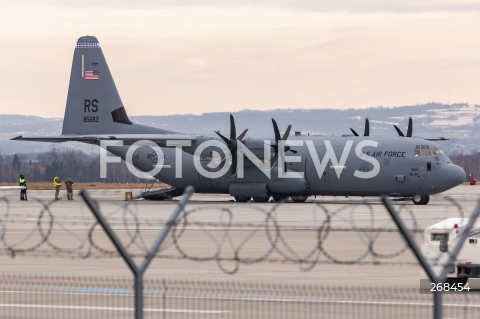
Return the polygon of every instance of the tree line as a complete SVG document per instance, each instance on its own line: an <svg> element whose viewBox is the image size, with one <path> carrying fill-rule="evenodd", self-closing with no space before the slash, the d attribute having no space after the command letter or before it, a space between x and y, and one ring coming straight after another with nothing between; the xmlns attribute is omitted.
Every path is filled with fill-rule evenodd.
<svg viewBox="0 0 480 319"><path fill-rule="evenodd" d="M467 179L473 177L478 180L480 179L480 153L467 154L457 153L450 156L452 162L458 165L464 169L466 173Z"/></svg>
<svg viewBox="0 0 480 319"><path fill-rule="evenodd" d="M132 183L142 183L146 180L137 177L130 173L124 161L120 163L108 163L107 178L100 178L100 158L98 153L94 154L87 154L81 151L68 148L60 149L54 147L51 151L35 154L22 154L0 155L0 182L17 182L20 174L24 174L28 181L33 182L41 182L52 181L56 175L65 176L71 175L75 181L82 182ZM464 168L468 177L474 177L480 180L480 153L466 154L457 153L450 156L452 162Z"/></svg>
<svg viewBox="0 0 480 319"><path fill-rule="evenodd" d="M146 181L135 176L129 172L124 161L120 163L108 163L106 178L100 178L100 159L99 154L87 154L81 151L68 148L60 149L54 147L51 151L35 154L22 154L0 155L0 182L18 182L20 174L24 175L29 182L50 182L57 175L65 177L71 175L76 182L96 182L119 183L141 183Z"/></svg>

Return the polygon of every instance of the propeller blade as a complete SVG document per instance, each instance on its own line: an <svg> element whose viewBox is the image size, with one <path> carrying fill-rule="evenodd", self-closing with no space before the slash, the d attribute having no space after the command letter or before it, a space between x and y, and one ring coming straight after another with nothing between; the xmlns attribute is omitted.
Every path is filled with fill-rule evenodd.
<svg viewBox="0 0 480 319"><path fill-rule="evenodd" d="M281 138L278 126L275 120L272 117L272 123L274 128L275 140L277 143Z"/></svg>
<svg viewBox="0 0 480 319"><path fill-rule="evenodd" d="M248 130L249 129L245 129L240 135L237 139L237 140L241 141L245 136Z"/></svg>
<svg viewBox="0 0 480 319"><path fill-rule="evenodd" d="M354 129L350 128L351 132L355 135L353 136L359 136L359 135Z"/></svg>
<svg viewBox="0 0 480 319"><path fill-rule="evenodd" d="M230 140L232 140L232 141L236 139L236 131L235 122L232 114L230 114Z"/></svg>
<svg viewBox="0 0 480 319"><path fill-rule="evenodd" d="M215 131L215 132L227 145L230 151L230 153L232 157L231 170L231 174L232 176L236 175L237 169L237 154L238 142L243 140L242 139L244 138L248 131L248 129L245 129L237 138L236 133L236 127L233 115L231 113L230 116L230 139L229 139L222 135L219 131Z"/></svg>
<svg viewBox="0 0 480 319"><path fill-rule="evenodd" d="M215 131L215 132L227 145L231 145L233 142L229 139L222 135L219 131Z"/></svg>
<svg viewBox="0 0 480 319"><path fill-rule="evenodd" d="M365 119L364 135L365 136L369 136L370 129L369 122L368 118Z"/></svg>
<svg viewBox="0 0 480 319"><path fill-rule="evenodd" d="M412 137L413 128L413 124L412 117L409 117L408 127L406 136L408 137Z"/></svg>
<svg viewBox="0 0 480 319"><path fill-rule="evenodd" d="M275 140L275 144L271 145L275 153L271 163L273 168L278 159L279 154L279 141L285 141L288 139L291 129L292 125L289 125L283 135L283 136L280 135L280 131L276 122L272 117L272 123L274 128ZM286 165L284 155L285 152L290 151L296 155L297 151L291 149L289 145L285 145L283 150L284 150L281 155L286 169Z"/></svg>
<svg viewBox="0 0 480 319"><path fill-rule="evenodd" d="M291 127L291 126L290 124L287 128L287 129L284 134L282 138L282 140L287 140L290 133Z"/></svg>
<svg viewBox="0 0 480 319"><path fill-rule="evenodd" d="M394 125L394 127L399 135L401 137L405 137L405 136L402 131L397 127L399 126Z"/></svg>

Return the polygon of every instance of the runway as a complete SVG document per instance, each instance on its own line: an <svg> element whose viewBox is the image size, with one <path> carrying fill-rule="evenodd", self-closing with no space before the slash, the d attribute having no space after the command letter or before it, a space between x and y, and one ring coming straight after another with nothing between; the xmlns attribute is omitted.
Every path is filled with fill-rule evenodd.
<svg viewBox="0 0 480 319"><path fill-rule="evenodd" d="M420 298L418 294L399 300L396 295L399 289L417 290L421 276L421 269L396 230L390 217L378 198L356 198L324 197L310 198L307 203L235 203L230 196L195 194L186 207L186 214L175 227L158 257L152 262L145 276L146 282L159 280L208 281L227 282L232 285L252 282L276 285L319 285L323 287L350 287L357 292L363 287L391 291L393 296L381 301L376 293L367 298L340 294L336 300L317 294L311 304L306 303L308 296L304 296L301 308L296 295L272 297L268 294L243 296L223 294L229 301L204 309L205 302L188 301L189 296L183 292L173 308L155 304L150 312L170 313L168 317L183 317L187 314L204 317L236 317L238 306L252 298L259 313L268 314L271 306L266 299L273 298L276 304L294 305L286 301L295 299L294 313L317 311L322 303L328 303L330 311L342 312L342 303L352 305L356 303L361 307L399 309L393 313L403 314L402 306L428 312L431 299L428 295ZM0 202L3 251L0 256L1 275L7 278L9 274L27 274L33 278L48 276L91 278L133 278L131 273L95 221L91 213L76 193L73 201L51 201L54 191L30 191L28 202L20 202L16 191L5 191ZM162 202L141 200L124 202L124 191L95 190L88 193L99 202L100 208L128 249L135 257L138 264L177 203L178 199ZM460 186L445 193L433 196L427 206L415 206L409 201L393 203L410 229L416 229L415 238L419 245L423 242L422 229L447 217L466 217L472 213L480 197L480 188L472 186ZM38 296L28 301L23 295L15 300L13 291L18 291L18 285L12 284L11 289L0 291L0 309L14 308L23 303L25 307L42 308L49 313L67 311L75 312L75 307L85 306L84 312L112 310L115 314L132 311L116 292L113 306L103 300L101 306L74 305L66 294L55 303L42 303ZM89 290L89 298L101 298L94 290ZM470 303L467 308L475 313L479 311ZM451 308L457 307L459 301L453 301ZM87 307L105 307L96 309Z"/></svg>

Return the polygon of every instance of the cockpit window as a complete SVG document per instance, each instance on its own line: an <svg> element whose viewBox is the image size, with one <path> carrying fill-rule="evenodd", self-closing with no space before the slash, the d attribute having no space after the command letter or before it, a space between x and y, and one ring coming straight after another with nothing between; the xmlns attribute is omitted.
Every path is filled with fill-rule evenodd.
<svg viewBox="0 0 480 319"><path fill-rule="evenodd" d="M439 156L443 154L445 154L445 152L440 148L435 148L433 152L435 156Z"/></svg>
<svg viewBox="0 0 480 319"><path fill-rule="evenodd" d="M417 145L415 148L414 152L414 156L417 157L429 157L433 156L434 152L433 153L429 146L430 145Z"/></svg>

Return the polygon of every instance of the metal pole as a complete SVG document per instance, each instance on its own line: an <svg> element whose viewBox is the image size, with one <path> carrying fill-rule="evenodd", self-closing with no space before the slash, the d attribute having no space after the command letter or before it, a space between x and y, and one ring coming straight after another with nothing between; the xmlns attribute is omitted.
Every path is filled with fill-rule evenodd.
<svg viewBox="0 0 480 319"><path fill-rule="evenodd" d="M438 279L433 271L431 267L423 257L423 255L418 247L415 242L408 229L405 225L402 220L397 214L394 208L390 199L386 196L382 196L382 201L397 226L403 237L414 254L417 260L421 265L426 272L431 282L436 283L438 282ZM442 298L440 292L436 291L433 294L433 317L436 319L442 319L442 306L441 308Z"/></svg>
<svg viewBox="0 0 480 319"><path fill-rule="evenodd" d="M137 319L143 319L144 294L143 287L143 272L140 272L140 271L135 274L134 279L134 302L135 314L134 318Z"/></svg>
<svg viewBox="0 0 480 319"><path fill-rule="evenodd" d="M437 277L433 271L430 266L424 258L420 250L416 244L408 229L403 222L401 218L397 214L397 213L393 207L391 200L386 196L382 196L382 201L397 226L403 237L414 254L416 258L426 272L429 278L432 282L436 282Z"/></svg>
<svg viewBox="0 0 480 319"><path fill-rule="evenodd" d="M148 253L143 260L139 270L143 273L147 268L154 257L157 253L163 242L167 236L172 227L175 223L178 217L183 210L189 199L194 192L194 188L192 186L188 186L185 190L181 199L175 208L170 217L157 237L151 247Z"/></svg>
<svg viewBox="0 0 480 319"><path fill-rule="evenodd" d="M398 217L390 199L386 196L382 196L382 201L390 214L408 245L413 252L418 261L426 272L432 282L437 283L445 283L447 274L449 270L450 266L458 256L461 249L476 220L480 214L480 201L478 202L474 212L470 217L469 221L463 231L447 261L447 262L443 267L438 278L431 267L426 260L401 219ZM436 290L433 295L434 309L434 318L438 319L442 318L442 293Z"/></svg>
<svg viewBox="0 0 480 319"><path fill-rule="evenodd" d="M139 268L131 257L106 220L101 213L96 201L91 198L87 191L83 190L79 194L83 199L105 231L107 235L114 245L133 273L134 275L134 293L135 319L143 319L143 280L144 274L150 263L157 253L173 225L191 196L194 192L194 188L192 186L188 186L185 190L183 195L167 222L164 226L152 245L148 253L143 260L141 265Z"/></svg>
<svg viewBox="0 0 480 319"><path fill-rule="evenodd" d="M189 199L194 192L194 188L192 186L188 186L185 190L183 195L170 217L155 240L147 254L143 260L140 267L137 268L137 272L135 278L135 319L143 319L143 306L144 302L143 285L143 280L144 274L148 267L151 261L157 253L172 227L175 223L176 220L183 210Z"/></svg>
<svg viewBox="0 0 480 319"><path fill-rule="evenodd" d="M91 198L87 191L83 190L80 193L80 195L83 199L105 231L107 235L129 267L136 276L137 271L137 267L134 261L130 256L118 238L115 233L106 220L99 209L97 202Z"/></svg>

